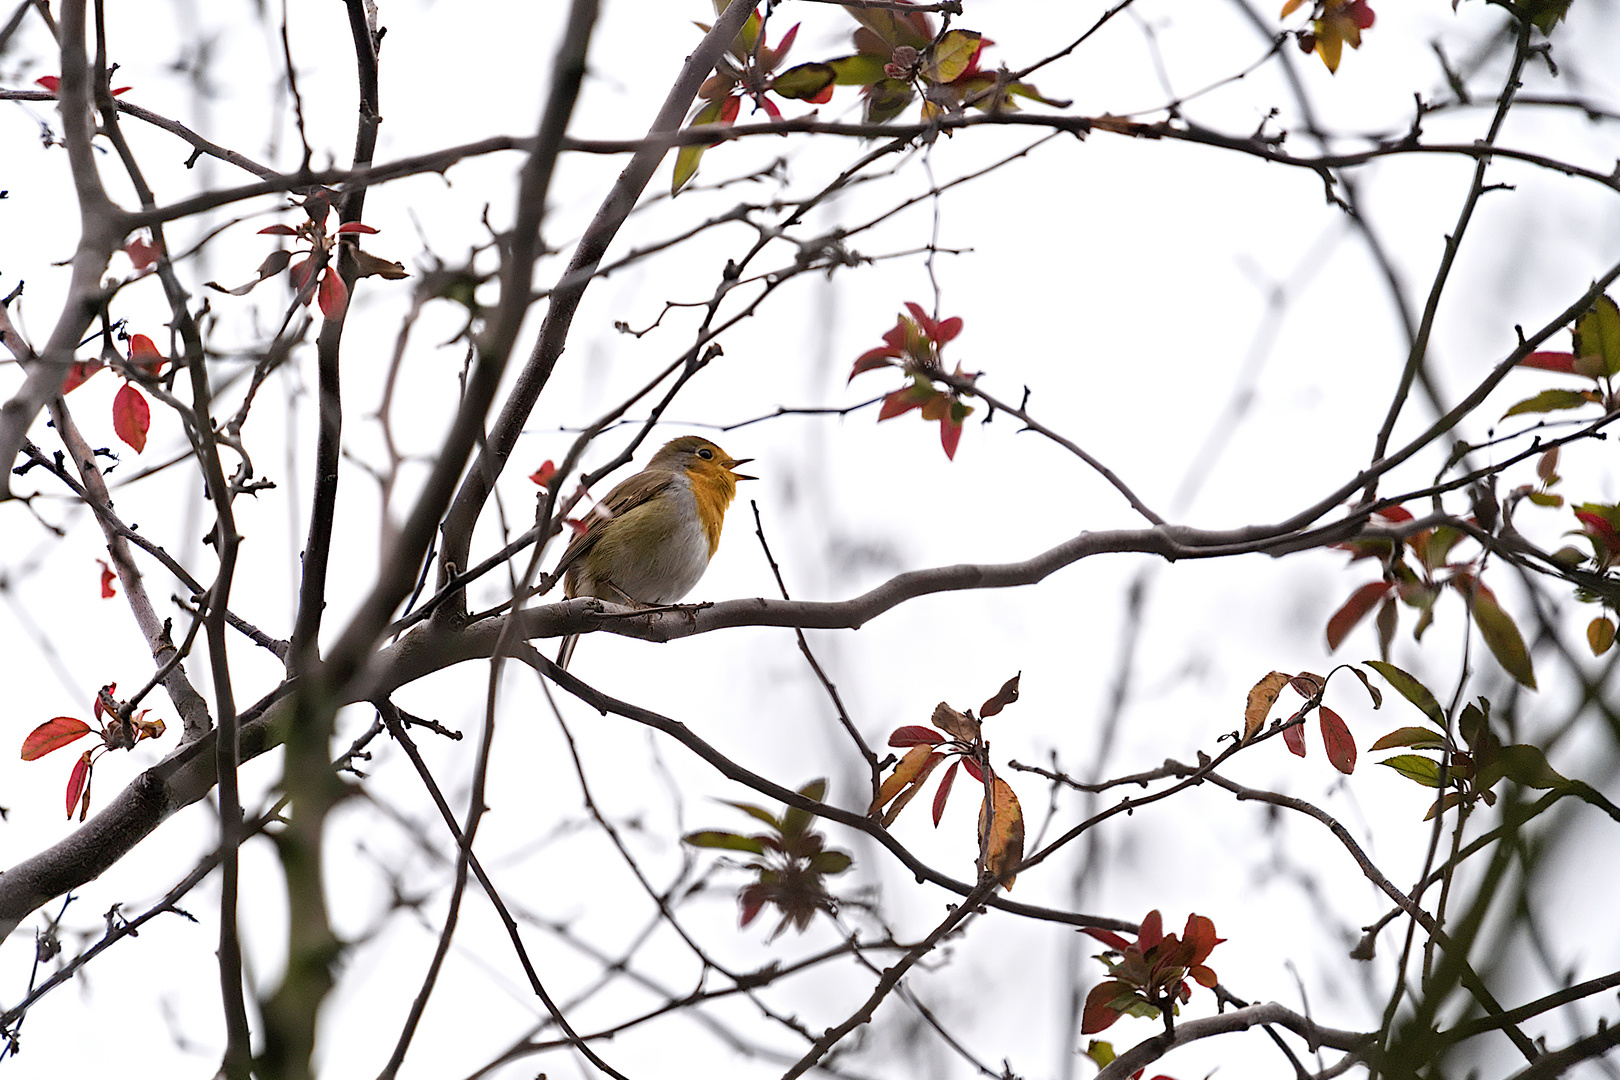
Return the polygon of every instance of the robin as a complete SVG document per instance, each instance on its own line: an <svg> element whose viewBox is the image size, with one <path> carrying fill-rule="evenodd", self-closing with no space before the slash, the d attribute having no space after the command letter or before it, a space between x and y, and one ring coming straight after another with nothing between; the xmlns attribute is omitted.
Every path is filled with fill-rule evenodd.
<svg viewBox="0 0 1620 1080"><path fill-rule="evenodd" d="M755 479L732 470L754 459L733 459L711 440L696 436L681 436L663 445L644 469L615 486L587 515L583 530L568 544L554 573L564 573L566 597L590 596L635 607L672 603L680 600L697 584L719 544L725 511L735 497L737 480ZM563 641L557 662L566 669L579 635L567 635Z"/></svg>

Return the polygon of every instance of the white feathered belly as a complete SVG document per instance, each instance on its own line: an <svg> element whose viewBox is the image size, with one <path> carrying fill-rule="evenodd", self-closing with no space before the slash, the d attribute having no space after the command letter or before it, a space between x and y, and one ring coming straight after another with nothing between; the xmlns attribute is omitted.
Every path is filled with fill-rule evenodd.
<svg viewBox="0 0 1620 1080"><path fill-rule="evenodd" d="M676 501L681 513L667 516L684 523L658 537L657 542L636 545L643 549L657 552L654 558L616 567L613 584L632 599L648 604L673 603L686 596L701 578L709 562L711 553L709 542L698 516L695 497L685 484L677 484L664 497ZM644 523L636 522L636 527L645 527Z"/></svg>

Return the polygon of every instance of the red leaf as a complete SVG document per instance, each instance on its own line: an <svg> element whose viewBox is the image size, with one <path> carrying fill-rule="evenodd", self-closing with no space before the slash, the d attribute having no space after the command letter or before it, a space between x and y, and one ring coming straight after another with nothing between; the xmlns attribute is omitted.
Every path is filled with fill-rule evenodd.
<svg viewBox="0 0 1620 1080"><path fill-rule="evenodd" d="M89 782L91 765L91 751L86 751L81 756L71 771L66 791L66 804L67 818L71 821L76 804L80 804L80 821L84 819L88 809Z"/></svg>
<svg viewBox="0 0 1620 1080"><path fill-rule="evenodd" d="M1155 909L1144 918L1139 929L1137 945L1140 950L1145 953L1156 946L1163 940L1162 919L1159 911Z"/></svg>
<svg viewBox="0 0 1620 1080"><path fill-rule="evenodd" d="M933 338L937 330L937 325L931 316L926 313L921 306L914 302L906 302L905 305L918 325L929 338Z"/></svg>
<svg viewBox="0 0 1620 1080"><path fill-rule="evenodd" d="M1518 366L1574 374L1575 355L1571 352L1537 351L1530 354L1520 361Z"/></svg>
<svg viewBox="0 0 1620 1080"><path fill-rule="evenodd" d="M961 759L965 769L972 778L977 782L982 784L984 781L984 774L977 762L970 758L965 757Z"/></svg>
<svg viewBox="0 0 1620 1080"><path fill-rule="evenodd" d="M1283 729L1282 737L1288 750L1295 755L1302 758L1306 756L1306 749L1302 724L1291 724Z"/></svg>
<svg viewBox="0 0 1620 1080"><path fill-rule="evenodd" d="M150 408L144 396L133 384L125 383L115 396L113 404L113 422L115 433L138 453L143 452L150 423Z"/></svg>
<svg viewBox="0 0 1620 1080"><path fill-rule="evenodd" d="M59 93L60 83L60 78L57 76L44 76L35 80L36 84L42 87L53 94Z"/></svg>
<svg viewBox="0 0 1620 1080"><path fill-rule="evenodd" d="M951 317L938 322L934 339L938 345L943 345L954 339L961 331L963 327L963 320L959 317Z"/></svg>
<svg viewBox="0 0 1620 1080"><path fill-rule="evenodd" d="M1376 511L1377 515L1391 522L1399 523L1413 520L1413 513L1402 507L1395 506Z"/></svg>
<svg viewBox="0 0 1620 1080"><path fill-rule="evenodd" d="M91 359L78 361L71 364L60 391L64 395L80 386L90 377L101 369L103 365L99 360Z"/></svg>
<svg viewBox="0 0 1620 1080"><path fill-rule="evenodd" d="M1328 621L1326 631L1327 644L1330 651L1336 650L1348 634L1377 604L1393 588L1388 582L1376 581L1360 586Z"/></svg>
<svg viewBox="0 0 1620 1080"><path fill-rule="evenodd" d="M163 365L168 360L158 350L151 338L143 334L136 334L130 336L128 359L136 369L148 375L155 377L160 373Z"/></svg>
<svg viewBox="0 0 1620 1080"><path fill-rule="evenodd" d="M936 745L947 740L945 736L933 728L919 725L906 725L893 730L888 743L891 747L909 747L922 744Z"/></svg>
<svg viewBox="0 0 1620 1080"><path fill-rule="evenodd" d="M363 234L375 234L380 230L360 222L345 222L338 226L335 233L342 234L358 233Z"/></svg>
<svg viewBox="0 0 1620 1080"><path fill-rule="evenodd" d="M112 598L117 595L112 585L116 578L116 574L104 560L96 559L101 567L100 581L101 595L103 599Z"/></svg>
<svg viewBox="0 0 1620 1080"><path fill-rule="evenodd" d="M1081 932L1088 935L1118 951L1123 952L1131 945L1125 939L1115 932L1104 929L1091 927L1082 927Z"/></svg>
<svg viewBox="0 0 1620 1080"><path fill-rule="evenodd" d="M27 761L35 760L61 747L69 744L93 730L90 726L83 721L72 717L58 716L38 726L26 737L21 750L21 759Z"/></svg>
<svg viewBox="0 0 1620 1080"><path fill-rule="evenodd" d="M767 895L762 887L755 884L744 889L739 893L740 913L740 925L746 927L757 917L764 905Z"/></svg>
<svg viewBox="0 0 1620 1080"><path fill-rule="evenodd" d="M345 311L349 295L347 287L334 267L329 266L322 276L317 293L320 310L325 318L335 320L341 317Z"/></svg>
<svg viewBox="0 0 1620 1080"><path fill-rule="evenodd" d="M886 395L878 417L879 422L899 416L924 404L927 398L919 399L916 394L917 387L913 384Z"/></svg>
<svg viewBox="0 0 1620 1080"><path fill-rule="evenodd" d="M528 477L533 483L543 487L549 487L556 476L556 465L551 459L547 459L537 470Z"/></svg>
<svg viewBox="0 0 1620 1080"><path fill-rule="evenodd" d="M937 829L961 759L959 759L951 764L939 783L934 798L932 807L933 823Z"/></svg>
<svg viewBox="0 0 1620 1080"><path fill-rule="evenodd" d="M1083 1013L1082 1034L1092 1034L1104 1030L1117 1020L1121 1014L1117 1009L1112 1008L1111 1004L1119 994L1129 994L1132 988L1127 984L1116 981L1108 981L1098 985L1088 994Z"/></svg>
<svg viewBox="0 0 1620 1080"><path fill-rule="evenodd" d="M313 268L313 260L308 257L290 265L288 271L291 283L296 293L301 294L303 293ZM304 303L308 304L310 298L305 298ZM265 275L261 268L261 280Z"/></svg>
<svg viewBox="0 0 1620 1080"><path fill-rule="evenodd" d="M849 378L851 380L857 375L869 370L889 366L885 361L892 358L897 358L901 355L900 350L892 346L885 346L869 350L857 358Z"/></svg>
<svg viewBox="0 0 1620 1080"><path fill-rule="evenodd" d="M1612 523L1602 515L1588 511L1574 510L1574 515L1587 527L1585 531L1602 540L1610 552L1620 550L1620 534Z"/></svg>
<svg viewBox="0 0 1620 1080"><path fill-rule="evenodd" d="M296 229L291 226L284 224L274 224L257 231L261 235L273 235L294 236L298 235Z"/></svg>
<svg viewBox="0 0 1620 1080"><path fill-rule="evenodd" d="M137 271L143 271L151 267L157 260L159 252L155 245L149 242L142 235L130 239L125 245L123 249Z"/></svg>
<svg viewBox="0 0 1620 1080"><path fill-rule="evenodd" d="M1340 716L1332 710L1324 706L1319 708L1320 724L1323 738L1330 763L1342 773L1349 774L1354 770L1357 753L1355 742L1347 726Z"/></svg>
<svg viewBox="0 0 1620 1080"><path fill-rule="evenodd" d="M942 446L949 460L954 460L954 456L962 434L963 428L962 423L948 416L940 419L940 434Z"/></svg>
<svg viewBox="0 0 1620 1080"><path fill-rule="evenodd" d="M1182 941L1192 947L1190 965L1201 965L1216 945L1226 940L1216 937L1213 922L1207 917L1195 914L1189 914L1182 935ZM1202 983L1208 987L1213 983Z"/></svg>

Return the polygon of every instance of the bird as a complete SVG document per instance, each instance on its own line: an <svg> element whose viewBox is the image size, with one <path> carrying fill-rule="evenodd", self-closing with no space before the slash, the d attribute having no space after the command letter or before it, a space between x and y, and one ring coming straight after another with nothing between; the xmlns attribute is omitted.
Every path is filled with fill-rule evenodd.
<svg viewBox="0 0 1620 1080"><path fill-rule="evenodd" d="M674 603L686 595L699 581L719 544L725 511L736 496L737 481L756 479L733 470L755 459L733 459L714 442L699 436L680 436L664 444L643 469L615 486L586 516L582 528L568 545L551 577L564 574L565 597L590 596L635 607ZM564 637L557 663L566 670L577 643L578 635Z"/></svg>

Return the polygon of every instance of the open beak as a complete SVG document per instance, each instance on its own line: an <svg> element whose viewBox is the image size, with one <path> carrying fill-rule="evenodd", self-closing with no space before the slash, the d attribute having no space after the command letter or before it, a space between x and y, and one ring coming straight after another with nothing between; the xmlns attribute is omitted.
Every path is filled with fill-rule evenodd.
<svg viewBox="0 0 1620 1080"><path fill-rule="evenodd" d="M750 459L727 459L722 464L729 470L734 470L738 466L746 464L754 460ZM752 476L734 473L734 479L739 480L752 480L758 478Z"/></svg>

